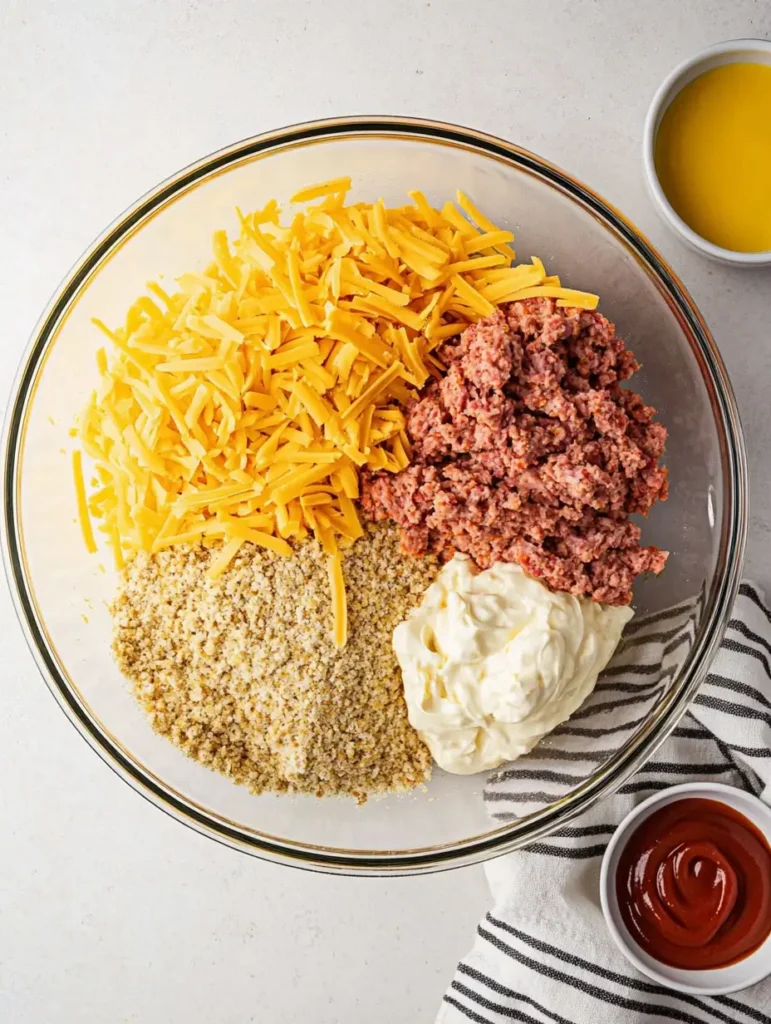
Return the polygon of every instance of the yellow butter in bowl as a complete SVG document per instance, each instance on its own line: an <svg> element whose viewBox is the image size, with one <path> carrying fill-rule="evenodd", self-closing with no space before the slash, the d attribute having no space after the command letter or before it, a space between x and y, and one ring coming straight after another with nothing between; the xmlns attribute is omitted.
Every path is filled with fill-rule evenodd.
<svg viewBox="0 0 771 1024"><path fill-rule="evenodd" d="M735 62L716 67L698 76L680 91L663 114L656 137L654 154L656 171L662 188L673 209L692 230L713 244L736 252L753 253L771 250L771 65L753 62Z"/></svg>

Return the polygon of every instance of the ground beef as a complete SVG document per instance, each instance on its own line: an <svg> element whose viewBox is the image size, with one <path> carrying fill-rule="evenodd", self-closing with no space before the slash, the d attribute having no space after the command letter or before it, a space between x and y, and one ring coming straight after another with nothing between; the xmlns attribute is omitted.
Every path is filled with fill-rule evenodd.
<svg viewBox="0 0 771 1024"><path fill-rule="evenodd" d="M408 412L408 431L414 447L411 465L399 474L364 473L362 499L364 510L373 520L392 519L400 525L403 550L415 555L468 553L482 569L498 561L515 562L554 589L617 605L630 603L635 576L646 571L657 573L663 569L668 553L640 545L640 528L628 518L634 513L645 515L654 503L667 497L667 471L657 464L665 446L666 428L653 420L655 410L622 385L639 367L607 319L598 313L557 307L552 299L532 299L507 305L444 344L438 353L448 370L443 379L432 381Z"/></svg>

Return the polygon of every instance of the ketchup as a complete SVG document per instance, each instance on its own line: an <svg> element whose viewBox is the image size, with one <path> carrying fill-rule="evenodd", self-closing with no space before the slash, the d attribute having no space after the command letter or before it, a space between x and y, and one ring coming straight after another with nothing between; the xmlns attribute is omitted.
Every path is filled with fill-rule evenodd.
<svg viewBox="0 0 771 1024"><path fill-rule="evenodd" d="M664 964L683 969L712 969L731 965L755 951L771 933L771 846L758 828L744 815L716 799L685 798L657 809L632 833L619 859L615 880L618 904L623 921L633 938L648 954Z"/></svg>

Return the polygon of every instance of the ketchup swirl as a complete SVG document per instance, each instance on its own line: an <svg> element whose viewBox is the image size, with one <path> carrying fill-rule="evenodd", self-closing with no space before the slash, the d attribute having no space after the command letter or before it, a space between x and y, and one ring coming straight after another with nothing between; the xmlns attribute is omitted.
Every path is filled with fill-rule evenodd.
<svg viewBox="0 0 771 1024"><path fill-rule="evenodd" d="M730 965L753 953L771 933L771 847L759 829L745 816L720 801L689 797L657 809L632 833L620 857L616 874L616 891L621 916L631 935L646 952L662 963L681 969L712 969Z"/></svg>

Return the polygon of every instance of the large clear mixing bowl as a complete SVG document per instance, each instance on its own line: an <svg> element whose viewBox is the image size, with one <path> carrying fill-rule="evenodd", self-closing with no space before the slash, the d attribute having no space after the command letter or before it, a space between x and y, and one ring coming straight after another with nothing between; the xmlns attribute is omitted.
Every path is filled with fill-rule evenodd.
<svg viewBox="0 0 771 1024"><path fill-rule="evenodd" d="M21 368L7 424L3 519L6 563L19 615L43 675L69 719L108 765L155 805L199 831L245 852L295 866L362 874L413 873L481 861L546 835L613 790L649 757L687 708L721 636L738 584L746 525L746 468L737 410L720 356L698 311L666 263L619 213L574 179L524 150L486 135L428 121L346 119L303 125L250 139L206 158L160 185L117 220L72 269L35 332ZM353 198L401 203L410 189L420 189L439 206L460 187L498 224L515 232L520 255L537 254L570 285L599 292L602 308L643 364L634 384L670 429L666 459L671 475L671 497L655 509L645 525L645 539L673 552L663 576L639 583L634 598L638 617L653 614L685 600L696 600L692 631L672 658L659 697L628 739L598 764L548 805L503 822L488 815L482 795L485 778L452 776L438 770L427 789L357 805L353 801L252 794L187 758L153 731L111 658L109 602L116 582L106 557L86 554L76 521L68 429L98 380L94 351L103 343L91 317L116 325L147 282L207 265L212 229L238 229L235 208L254 209L273 196L285 201L302 185L342 175L353 177ZM582 741L597 748L597 737Z"/></svg>

